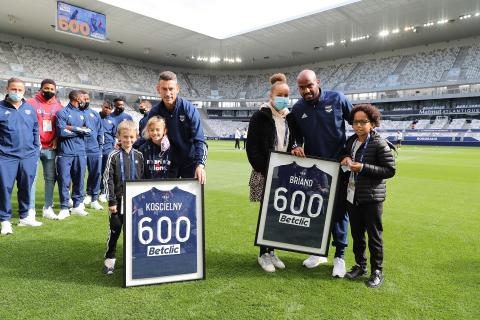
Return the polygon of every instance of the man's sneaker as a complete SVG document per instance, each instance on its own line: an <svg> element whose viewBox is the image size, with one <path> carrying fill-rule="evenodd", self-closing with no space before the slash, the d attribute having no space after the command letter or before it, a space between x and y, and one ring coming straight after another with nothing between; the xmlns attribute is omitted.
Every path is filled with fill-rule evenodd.
<svg viewBox="0 0 480 320"><path fill-rule="evenodd" d="M90 207L93 209L98 210L102 210L104 209L103 206L100 205L98 201L94 201L90 203Z"/></svg>
<svg viewBox="0 0 480 320"><path fill-rule="evenodd" d="M345 262L343 258L337 257L335 257L334 260L334 265L332 273L332 277L335 277L342 278L345 276L346 272Z"/></svg>
<svg viewBox="0 0 480 320"><path fill-rule="evenodd" d="M58 220L62 220L70 216L70 213L68 209L61 209L57 217Z"/></svg>
<svg viewBox="0 0 480 320"><path fill-rule="evenodd" d="M21 218L19 221L18 226L28 226L37 227L42 225L42 222L37 221L35 220L35 216L36 214L34 209L30 209L28 210L28 214L25 218Z"/></svg>
<svg viewBox="0 0 480 320"><path fill-rule="evenodd" d="M109 258L105 259L103 269L103 273L106 275L110 275L114 273L115 263L116 259L107 259Z"/></svg>
<svg viewBox="0 0 480 320"><path fill-rule="evenodd" d="M361 267L358 265L354 265L351 269L350 271L345 274L345 278L352 280L355 280L364 275L367 274L367 270L365 267L365 269Z"/></svg>
<svg viewBox="0 0 480 320"><path fill-rule="evenodd" d="M325 257L322 257L314 255L311 255L310 257L303 261L303 265L308 268L314 268L323 263L325 263L329 260Z"/></svg>
<svg viewBox="0 0 480 320"><path fill-rule="evenodd" d="M272 252L271 251L270 256L271 261L275 268L283 269L285 268L285 264L278 258L274 252Z"/></svg>
<svg viewBox="0 0 480 320"><path fill-rule="evenodd" d="M1 224L1 234L4 235L13 234L12 226L10 221L2 221Z"/></svg>
<svg viewBox="0 0 480 320"><path fill-rule="evenodd" d="M83 202L86 206L87 205L91 203L92 201L92 197L89 195L88 195L84 198Z"/></svg>
<svg viewBox="0 0 480 320"><path fill-rule="evenodd" d="M69 207L73 207L73 200L70 198L68 202Z"/></svg>
<svg viewBox="0 0 480 320"><path fill-rule="evenodd" d="M72 215L87 216L88 214L89 213L85 211L83 207L79 205L78 207L74 208L71 209L71 213Z"/></svg>
<svg viewBox="0 0 480 320"><path fill-rule="evenodd" d="M105 203L107 202L106 194L100 194L99 199L100 202Z"/></svg>
<svg viewBox="0 0 480 320"><path fill-rule="evenodd" d="M52 207L49 207L45 209L44 207L43 212L43 218L47 219L56 220L58 219L57 215L55 214L53 209Z"/></svg>
<svg viewBox="0 0 480 320"><path fill-rule="evenodd" d="M258 257L258 262L264 271L269 272L275 272L275 267L272 262L271 259L270 255L268 253L264 253L264 254Z"/></svg>
<svg viewBox="0 0 480 320"><path fill-rule="evenodd" d="M371 275L369 279L366 282L366 286L370 288L377 288L381 286L383 284L384 280L384 276L382 271L378 270L374 270Z"/></svg>

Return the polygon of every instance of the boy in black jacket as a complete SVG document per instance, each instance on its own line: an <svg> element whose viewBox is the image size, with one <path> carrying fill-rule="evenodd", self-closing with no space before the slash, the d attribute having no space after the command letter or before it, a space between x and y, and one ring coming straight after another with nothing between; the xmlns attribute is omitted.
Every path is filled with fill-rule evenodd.
<svg viewBox="0 0 480 320"><path fill-rule="evenodd" d="M107 242L107 248L103 270L103 274L113 274L116 259L115 258L116 246L122 227L123 223L122 202L124 181L131 180L141 179L143 175L143 158L142 153L132 148L137 136L137 131L135 123L129 120L124 120L118 125L117 132L117 137L121 145L120 149L113 151L109 154L104 175L104 184L106 187L106 196L108 200L109 210L109 220L110 230Z"/></svg>
<svg viewBox="0 0 480 320"><path fill-rule="evenodd" d="M386 179L395 176L395 161L391 149L395 148L372 129L380 125L380 112L374 106L367 104L355 106L351 112L355 134L348 139L341 160L342 167L348 166L350 171L347 188L347 207L349 215L353 242L353 248L356 264L344 277L351 279L356 279L367 273L366 244L365 231L368 235L368 244L370 255L371 275L366 285L371 288L375 288L381 286L384 280L383 269L383 245L382 234L383 228L382 223L383 203L386 196Z"/></svg>

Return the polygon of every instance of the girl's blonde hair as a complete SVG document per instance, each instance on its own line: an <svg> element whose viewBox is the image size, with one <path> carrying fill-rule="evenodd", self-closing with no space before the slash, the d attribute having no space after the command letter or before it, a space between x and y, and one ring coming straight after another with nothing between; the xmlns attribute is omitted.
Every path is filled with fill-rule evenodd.
<svg viewBox="0 0 480 320"><path fill-rule="evenodd" d="M115 136L120 137L122 131L125 130L135 130L133 131L137 132L137 126L134 121L130 120L125 120L121 122L120 123L117 128L117 132Z"/></svg>
<svg viewBox="0 0 480 320"><path fill-rule="evenodd" d="M147 140L151 138L150 137L148 132L148 128L153 125L159 123L163 123L165 129L166 127L166 122L164 118L159 116L153 116L153 117L149 119L145 127L142 132L142 134L143 138Z"/></svg>

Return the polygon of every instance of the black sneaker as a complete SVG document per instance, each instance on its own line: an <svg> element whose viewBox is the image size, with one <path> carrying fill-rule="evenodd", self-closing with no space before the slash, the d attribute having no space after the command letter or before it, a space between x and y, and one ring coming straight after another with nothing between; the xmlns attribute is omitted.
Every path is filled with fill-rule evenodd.
<svg viewBox="0 0 480 320"><path fill-rule="evenodd" d="M363 268L358 265L354 265L351 269L350 271L345 274L345 278L352 280L355 280L364 275L367 274L367 269L365 268Z"/></svg>
<svg viewBox="0 0 480 320"><path fill-rule="evenodd" d="M372 288L377 288L379 287L383 284L384 280L384 275L382 271L378 270L374 270L371 275L369 279L366 283L367 287Z"/></svg>
<svg viewBox="0 0 480 320"><path fill-rule="evenodd" d="M103 271L102 269L103 274L108 275L112 275L114 272L114 268L110 268L106 266L103 266Z"/></svg>

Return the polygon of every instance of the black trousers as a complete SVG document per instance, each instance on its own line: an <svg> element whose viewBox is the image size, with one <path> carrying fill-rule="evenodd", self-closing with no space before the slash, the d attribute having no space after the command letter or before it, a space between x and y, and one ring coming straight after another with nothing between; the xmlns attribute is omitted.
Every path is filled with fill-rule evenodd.
<svg viewBox="0 0 480 320"><path fill-rule="evenodd" d="M235 149L240 149L240 139L235 139Z"/></svg>
<svg viewBox="0 0 480 320"><path fill-rule="evenodd" d="M105 258L112 259L116 258L116 250L117 242L120 236L123 224L123 214L120 214L122 209L122 199L117 197L117 213L115 214L109 213L109 236L107 240L107 250L105 254Z"/></svg>
<svg viewBox="0 0 480 320"><path fill-rule="evenodd" d="M357 204L353 205L347 201L347 207L349 215L351 230L353 241L353 250L356 263L363 268L367 268L366 245L366 241L365 232L368 236L368 246L370 254L370 260L371 270L378 270L382 271L383 265L383 243L382 236L383 228L382 224L383 202L363 204Z"/></svg>
<svg viewBox="0 0 480 320"><path fill-rule="evenodd" d="M269 247L264 246L260 246L260 251L259 256L261 256L266 253L274 252L274 249Z"/></svg>

